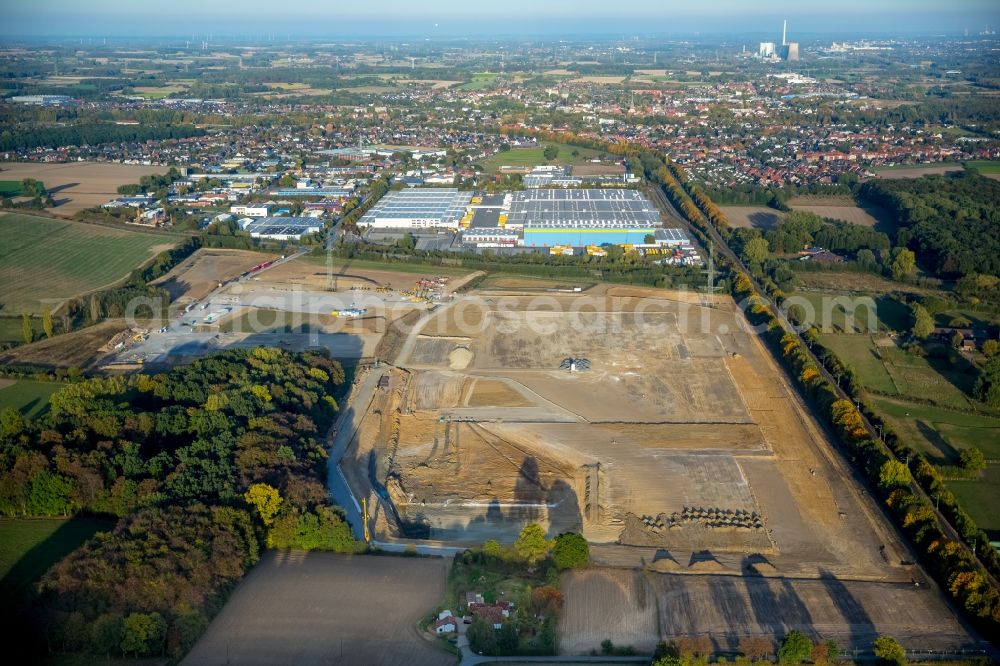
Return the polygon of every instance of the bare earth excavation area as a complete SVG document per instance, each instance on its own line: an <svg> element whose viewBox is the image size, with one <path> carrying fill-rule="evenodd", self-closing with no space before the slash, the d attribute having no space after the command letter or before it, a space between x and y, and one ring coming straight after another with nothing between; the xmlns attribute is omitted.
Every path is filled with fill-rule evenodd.
<svg viewBox="0 0 1000 666"><path fill-rule="evenodd" d="M420 538L475 545L491 537L510 543L524 524L538 521L553 535L569 530L581 531L591 543L594 562L633 570L600 568L568 577L561 635L563 653L586 653L606 639L644 649L675 636L708 632L720 647L734 647L739 635L781 635L792 626L857 647L868 647L875 631L914 637L912 647L968 646L969 637L918 568L903 563L913 559L840 460L728 297L601 285L581 294L478 291L424 313L395 344L393 369L373 399L342 464L351 487L370 490L378 539Z"/></svg>

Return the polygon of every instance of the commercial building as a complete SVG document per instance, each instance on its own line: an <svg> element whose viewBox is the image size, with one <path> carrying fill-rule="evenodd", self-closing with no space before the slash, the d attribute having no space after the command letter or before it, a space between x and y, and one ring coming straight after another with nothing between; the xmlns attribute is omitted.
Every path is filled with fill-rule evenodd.
<svg viewBox="0 0 1000 666"><path fill-rule="evenodd" d="M583 179L571 176L569 167L555 166L540 166L534 168L530 173L525 175L522 180L524 187L529 189L553 187L577 187L583 185Z"/></svg>
<svg viewBox="0 0 1000 666"><path fill-rule="evenodd" d="M230 212L234 215L241 217L262 218L269 216L271 212L271 205L261 204L259 205L234 205L230 207Z"/></svg>
<svg viewBox="0 0 1000 666"><path fill-rule="evenodd" d="M9 98L11 102L29 105L46 106L59 106L70 103L74 100L71 97L63 95L46 95L32 95L14 96Z"/></svg>
<svg viewBox="0 0 1000 666"><path fill-rule="evenodd" d="M501 227L475 227L463 231L461 239L464 244L482 248L495 247L514 247L519 245L521 241L521 235L518 230Z"/></svg>
<svg viewBox="0 0 1000 666"><path fill-rule="evenodd" d="M523 244L528 247L565 246L581 247L606 244L641 244L662 225L659 210L638 191L621 189L539 189L514 193L505 226L523 229Z"/></svg>
<svg viewBox="0 0 1000 666"><path fill-rule="evenodd" d="M442 228L457 229L472 199L471 194L452 188L413 188L386 194L379 202L358 221L358 225L377 228Z"/></svg>
<svg viewBox="0 0 1000 666"><path fill-rule="evenodd" d="M297 240L305 235L318 232L322 228L323 222L315 217L268 217L264 218L244 218L239 221L240 227L252 237L279 240Z"/></svg>
<svg viewBox="0 0 1000 666"><path fill-rule="evenodd" d="M298 185L294 188L277 188L270 193L276 197L324 197L345 199L353 195L353 188L338 186L331 187L315 186L302 186Z"/></svg>

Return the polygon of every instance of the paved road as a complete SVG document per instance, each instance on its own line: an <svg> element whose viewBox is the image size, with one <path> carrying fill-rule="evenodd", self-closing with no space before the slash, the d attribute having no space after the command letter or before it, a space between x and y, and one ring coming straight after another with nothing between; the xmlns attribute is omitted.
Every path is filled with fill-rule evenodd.
<svg viewBox="0 0 1000 666"><path fill-rule="evenodd" d="M354 385L341 406L341 414L331 430L335 433L330 441L329 449L327 487L333 501L343 509L357 539L364 540L364 531L360 503L353 493L340 467L340 462L345 453L373 399L379 380L385 371L384 367L369 369L366 375Z"/></svg>

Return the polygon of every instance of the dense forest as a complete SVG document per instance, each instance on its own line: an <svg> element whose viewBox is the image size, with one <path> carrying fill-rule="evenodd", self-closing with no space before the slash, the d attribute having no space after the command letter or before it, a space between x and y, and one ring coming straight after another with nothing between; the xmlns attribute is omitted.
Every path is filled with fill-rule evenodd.
<svg viewBox="0 0 1000 666"><path fill-rule="evenodd" d="M29 149L38 147L49 148L64 146L98 145L108 143L126 143L153 140L185 138L204 135L205 131L190 125L135 125L90 124L80 125L20 128L16 129L6 129L0 133L0 151Z"/></svg>
<svg viewBox="0 0 1000 666"><path fill-rule="evenodd" d="M876 180L865 183L859 190L861 196L890 210L902 227L897 234L896 244L910 247L924 267L944 277L959 277L972 274L1000 275L1000 182L971 172L959 172L952 174L924 176L918 179Z"/></svg>
<svg viewBox="0 0 1000 666"><path fill-rule="evenodd" d="M42 580L37 595L17 623L33 630L50 650L108 655L183 655L257 557L261 546L319 548L351 552L359 549L340 513L328 505L323 482L327 455L321 439L338 411L334 394L344 382L342 366L322 353L291 354L277 349L257 348L225 351L162 374L87 379L68 384L52 396L48 414L32 422L10 408L0 414L0 516L65 516L83 513L118 517L114 530L99 534L50 570Z"/></svg>

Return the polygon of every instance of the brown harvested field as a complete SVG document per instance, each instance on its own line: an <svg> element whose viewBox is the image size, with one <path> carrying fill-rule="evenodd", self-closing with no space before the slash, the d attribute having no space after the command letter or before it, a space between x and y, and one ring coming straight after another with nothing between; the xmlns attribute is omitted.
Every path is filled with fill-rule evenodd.
<svg viewBox="0 0 1000 666"><path fill-rule="evenodd" d="M575 176L602 176L611 174L614 175L621 175L625 173L625 167L620 164L610 164L587 163L572 166L572 174Z"/></svg>
<svg viewBox="0 0 1000 666"><path fill-rule="evenodd" d="M0 364L27 364L50 368L65 368L76 367L82 369L88 369L106 356L107 352L101 349L113 336L127 328L122 320L109 320L77 331L17 347L0 355Z"/></svg>
<svg viewBox="0 0 1000 666"><path fill-rule="evenodd" d="M657 599L646 579L650 575L640 571L617 569L593 569L567 573L562 576L561 585L565 598L565 605L559 620L559 639L560 652L565 655L582 655L601 648L602 641L609 639L618 647L630 646L640 653L652 653L658 643Z"/></svg>
<svg viewBox="0 0 1000 666"><path fill-rule="evenodd" d="M530 292L534 291L571 290L577 287L582 289L592 283L578 283L571 281L540 278L497 275L490 275L480 285L480 290L485 291L493 290L516 291L522 290Z"/></svg>
<svg viewBox="0 0 1000 666"><path fill-rule="evenodd" d="M881 179L890 179L919 178L926 175L950 173L951 172L962 171L964 167L960 165L950 165L946 166L938 165L928 165L903 168L893 168L881 170L875 173L875 177Z"/></svg>
<svg viewBox="0 0 1000 666"><path fill-rule="evenodd" d="M582 76L571 80L571 83L590 83L606 85L617 85L622 83L628 77L622 76Z"/></svg>
<svg viewBox="0 0 1000 666"><path fill-rule="evenodd" d="M860 207L854 204L846 205L803 205L791 204L792 208L797 211L810 212L825 218L841 220L861 226L873 227L879 224L886 225L895 224L890 214L882 208L874 206Z"/></svg>
<svg viewBox="0 0 1000 666"><path fill-rule="evenodd" d="M185 666L212 666L229 663L251 666L345 664L374 664L406 666L445 666L457 663L455 657L438 648L419 634L416 625L435 608L444 595L448 561L437 559L269 551L238 586L212 624L181 663Z"/></svg>
<svg viewBox="0 0 1000 666"><path fill-rule="evenodd" d="M414 84L426 86L430 86L434 90L444 89L462 83L461 81L436 79L399 79L396 83L405 84Z"/></svg>
<svg viewBox="0 0 1000 666"><path fill-rule="evenodd" d="M217 288L218 284L236 277L253 266L262 262L274 260L278 256L252 251L202 248L197 251L165 275L152 283L168 290L172 302L186 303L200 300Z"/></svg>
<svg viewBox="0 0 1000 666"><path fill-rule="evenodd" d="M874 274L838 271L803 271L796 275L803 289L822 291L838 294L857 293L879 294L902 293L929 294L945 295L942 290L928 288L913 284L895 282Z"/></svg>
<svg viewBox="0 0 1000 666"><path fill-rule="evenodd" d="M801 206L853 206L857 202L849 195L801 195L790 198L786 203L793 208Z"/></svg>
<svg viewBox="0 0 1000 666"><path fill-rule="evenodd" d="M776 225L781 218L781 212L769 207L759 206L720 206L721 210L729 221L731 228L755 228L766 230Z"/></svg>
<svg viewBox="0 0 1000 666"><path fill-rule="evenodd" d="M842 580L826 574L810 580L750 576L638 573L604 568L564 574L562 582L566 603L560 622L560 645L568 654L584 654L608 637L618 646L633 645L638 651L649 651L656 643L684 636L709 635L717 649L734 650L742 636L763 636L777 642L792 628L802 630L812 638L835 639L842 648L868 650L875 635L888 634L898 639L908 650L973 648L975 643L933 588L906 584L894 585L877 582ZM757 556L755 566L766 568L766 561ZM668 552L658 556L669 559Z"/></svg>
<svg viewBox="0 0 1000 666"><path fill-rule="evenodd" d="M398 270L387 270L379 267L372 262L358 261L347 261L337 258L327 261L326 258L307 255L300 258L269 269L260 279L270 283L282 283L312 288L327 289L334 279L339 291L354 287L365 288L388 287L398 290L412 290L419 278L432 278L442 275L449 276L456 281L472 272L459 269L428 266L400 266Z"/></svg>
<svg viewBox="0 0 1000 666"><path fill-rule="evenodd" d="M117 196L117 188L124 184L138 183L141 176L157 173L165 173L169 167L92 162L45 163L22 163L2 162L0 166L0 180L21 180L25 178L33 178L42 181L51 194L56 205L48 210L59 215L70 216L83 209L100 205Z"/></svg>

